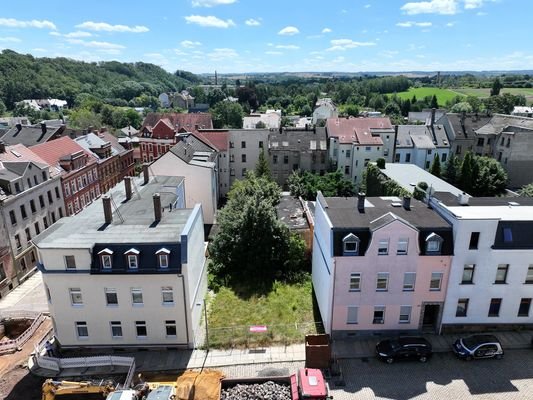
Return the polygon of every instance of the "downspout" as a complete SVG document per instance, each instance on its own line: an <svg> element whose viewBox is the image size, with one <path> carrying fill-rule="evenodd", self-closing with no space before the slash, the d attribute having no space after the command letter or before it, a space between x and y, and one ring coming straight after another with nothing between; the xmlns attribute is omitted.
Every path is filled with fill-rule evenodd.
<svg viewBox="0 0 533 400"><path fill-rule="evenodd" d="M186 331L187 346L188 348L190 342L189 339L188 315L187 308L187 296L186 296L184 274L180 274L177 276L181 277L182 283L182 288L184 300L183 302L184 308Z"/></svg>
<svg viewBox="0 0 533 400"><path fill-rule="evenodd" d="M397 142L398 129L398 125L395 125L394 140L393 146L392 163L396 162L395 161L395 158Z"/></svg>
<svg viewBox="0 0 533 400"><path fill-rule="evenodd" d="M331 296L332 301L331 305L330 322L330 334L332 337L333 331L333 315L334 309L335 299L336 269L336 260L337 259L333 258L333 270L332 274L333 278L333 285L332 298Z"/></svg>

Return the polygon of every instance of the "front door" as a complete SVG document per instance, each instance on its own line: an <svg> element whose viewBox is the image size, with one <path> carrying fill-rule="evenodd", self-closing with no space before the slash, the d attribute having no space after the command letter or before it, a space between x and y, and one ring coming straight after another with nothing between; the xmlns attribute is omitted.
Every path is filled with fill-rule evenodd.
<svg viewBox="0 0 533 400"><path fill-rule="evenodd" d="M440 304L425 304L424 306L422 327L424 331L429 331L436 332L438 324L438 320L440 311Z"/></svg>

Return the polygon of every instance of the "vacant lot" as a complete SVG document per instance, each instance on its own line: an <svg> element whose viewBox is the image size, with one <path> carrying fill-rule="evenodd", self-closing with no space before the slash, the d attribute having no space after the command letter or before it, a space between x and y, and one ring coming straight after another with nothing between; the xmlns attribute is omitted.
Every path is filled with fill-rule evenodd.
<svg viewBox="0 0 533 400"><path fill-rule="evenodd" d="M208 322L210 347L216 347L220 348L292 343L303 342L305 333L317 333L317 324L314 323L320 318L314 313L311 281L309 277L304 283L291 285L287 284L275 283L273 289L267 295L252 295L246 298L238 297L231 288L223 288L209 300L209 313ZM267 326L267 331L262 333L250 333L250 326L261 325Z"/></svg>
<svg viewBox="0 0 533 400"><path fill-rule="evenodd" d="M413 95L418 99L422 99L426 97L435 95L437 96L437 100L440 106L444 106L447 102L451 100L457 96L461 96L463 94L450 90L446 89L442 89L431 87L422 87L420 88L411 88L407 91L397 93L398 96L403 99L412 99Z"/></svg>

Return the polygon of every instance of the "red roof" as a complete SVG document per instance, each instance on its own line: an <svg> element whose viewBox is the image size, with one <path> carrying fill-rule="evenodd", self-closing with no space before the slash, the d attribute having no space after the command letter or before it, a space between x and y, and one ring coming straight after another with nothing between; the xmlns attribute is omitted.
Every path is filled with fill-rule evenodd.
<svg viewBox="0 0 533 400"><path fill-rule="evenodd" d="M380 135L374 136L372 134L372 130L394 129L393 128L389 118L329 118L326 125L328 137L337 137L340 143L357 143L363 145L383 145Z"/></svg>
<svg viewBox="0 0 533 400"><path fill-rule="evenodd" d="M194 134L205 141L206 141L219 151L227 151L229 146L229 132L226 130L200 130Z"/></svg>
<svg viewBox="0 0 533 400"><path fill-rule="evenodd" d="M143 127L154 127L160 119L167 119L171 127L177 129L183 128L190 132L194 131L196 126L200 129L213 129L212 119L211 114L207 113L148 113L143 122Z"/></svg>
<svg viewBox="0 0 533 400"><path fill-rule="evenodd" d="M68 135L55 140L37 145L31 147L31 150L35 153L51 166L55 166L58 165L60 158L81 151L88 156L87 165L96 162L95 156L87 151L72 139Z"/></svg>
<svg viewBox="0 0 533 400"><path fill-rule="evenodd" d="M49 168L51 176L56 176L59 172L57 169L50 167L49 163L40 157L29 148L22 144L15 144L17 145L6 146L6 153L0 153L0 162L25 161L30 161L46 165L49 165Z"/></svg>

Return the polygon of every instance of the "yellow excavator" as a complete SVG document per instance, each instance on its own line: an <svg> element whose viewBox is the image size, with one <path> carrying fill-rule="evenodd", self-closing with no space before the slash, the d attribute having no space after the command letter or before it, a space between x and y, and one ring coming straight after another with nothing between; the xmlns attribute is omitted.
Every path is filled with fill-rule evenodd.
<svg viewBox="0 0 533 400"><path fill-rule="evenodd" d="M47 379L42 386L42 400L55 400L57 396L64 396L68 395L72 396L76 395L76 399L80 395L95 395L93 396L101 395L100 399L105 399L107 395L115 390L115 385L108 381L95 382L91 381L74 382L76 381L55 381L51 379Z"/></svg>

